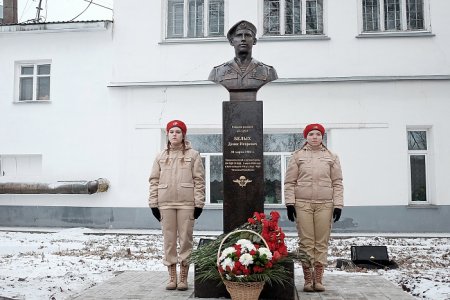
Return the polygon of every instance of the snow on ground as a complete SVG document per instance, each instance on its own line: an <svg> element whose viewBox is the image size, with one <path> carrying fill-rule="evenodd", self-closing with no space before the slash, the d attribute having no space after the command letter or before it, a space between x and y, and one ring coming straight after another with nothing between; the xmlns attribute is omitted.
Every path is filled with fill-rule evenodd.
<svg viewBox="0 0 450 300"><path fill-rule="evenodd" d="M55 233L0 232L0 296L16 299L64 299L111 278L125 270L150 270L163 271L167 269L162 265L162 238L160 234L94 234L93 230L82 228L60 230ZM329 257L330 264L325 273L341 274L357 272L371 274L379 274L418 298L425 299L450 299L450 238L404 238L363 236L346 238L342 237L332 238L330 242ZM390 258L400 264L397 270L369 270L357 268L348 268L341 270L334 267L338 258L350 259L350 245L387 245ZM286 242L290 251L294 250L298 242L296 238L288 237ZM296 273L301 274L300 266L296 265ZM197 243L201 236L196 236Z"/></svg>

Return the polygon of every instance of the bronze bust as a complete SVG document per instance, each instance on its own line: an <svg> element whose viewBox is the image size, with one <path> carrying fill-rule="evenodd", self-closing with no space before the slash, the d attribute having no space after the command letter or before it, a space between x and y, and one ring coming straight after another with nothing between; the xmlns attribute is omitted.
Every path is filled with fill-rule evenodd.
<svg viewBox="0 0 450 300"><path fill-rule="evenodd" d="M218 66L214 67L210 74L208 79L225 87L230 92L230 101L249 101L256 100L256 93L263 85L278 78L276 71L273 67L262 63L252 58L252 47L257 43L256 32L256 27L250 22L244 20L237 23L231 27L227 34L227 38L232 46L235 48L235 58Z"/></svg>

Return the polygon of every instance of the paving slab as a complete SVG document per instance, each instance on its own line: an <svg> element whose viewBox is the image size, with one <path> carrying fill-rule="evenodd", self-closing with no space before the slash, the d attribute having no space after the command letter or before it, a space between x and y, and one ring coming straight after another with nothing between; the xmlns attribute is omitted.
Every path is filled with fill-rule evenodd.
<svg viewBox="0 0 450 300"><path fill-rule="evenodd" d="M165 286L168 280L168 276L167 272L154 271L126 271L113 278L86 290L70 298L70 299L75 300L154 300L158 299L171 300L179 300L194 299L193 290L193 273L190 273L188 278L189 290L185 291L169 291L165 290ZM385 299L400 300L411 300L415 298L379 275L341 274L324 274L324 283L327 291L319 293L307 293L302 291L303 284L303 280L302 276L295 276L295 282L300 300L381 300ZM214 298L200 298L206 300L210 300Z"/></svg>

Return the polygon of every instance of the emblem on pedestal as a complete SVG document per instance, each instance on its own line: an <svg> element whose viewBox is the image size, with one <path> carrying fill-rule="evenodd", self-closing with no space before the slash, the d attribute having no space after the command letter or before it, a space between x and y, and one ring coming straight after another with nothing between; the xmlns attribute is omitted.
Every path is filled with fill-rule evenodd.
<svg viewBox="0 0 450 300"><path fill-rule="evenodd" d="M253 181L248 179L244 176L240 176L239 179L236 179L232 181L236 183L241 187L245 187L247 184L248 183L252 182Z"/></svg>

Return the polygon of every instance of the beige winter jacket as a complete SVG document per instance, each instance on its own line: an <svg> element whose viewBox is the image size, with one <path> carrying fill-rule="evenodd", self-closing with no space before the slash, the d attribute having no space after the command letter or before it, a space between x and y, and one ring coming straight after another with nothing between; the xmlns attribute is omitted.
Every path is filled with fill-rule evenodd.
<svg viewBox="0 0 450 300"><path fill-rule="evenodd" d="M181 149L177 150L171 148L169 152L167 148L158 155L155 160L153 166L149 180L150 184L149 207L158 207L161 209L168 208L176 208L203 207L205 200L205 190L204 169L199 152L191 148L190 143L186 141L186 148L184 156Z"/></svg>
<svg viewBox="0 0 450 300"><path fill-rule="evenodd" d="M296 202L312 202L317 203L334 202L334 207L343 208L343 195L342 172L338 156L334 154L322 145L321 149L313 151L311 147L307 144L301 149L295 151L292 155L287 168L284 186L285 196L285 205L295 205Z"/></svg>

